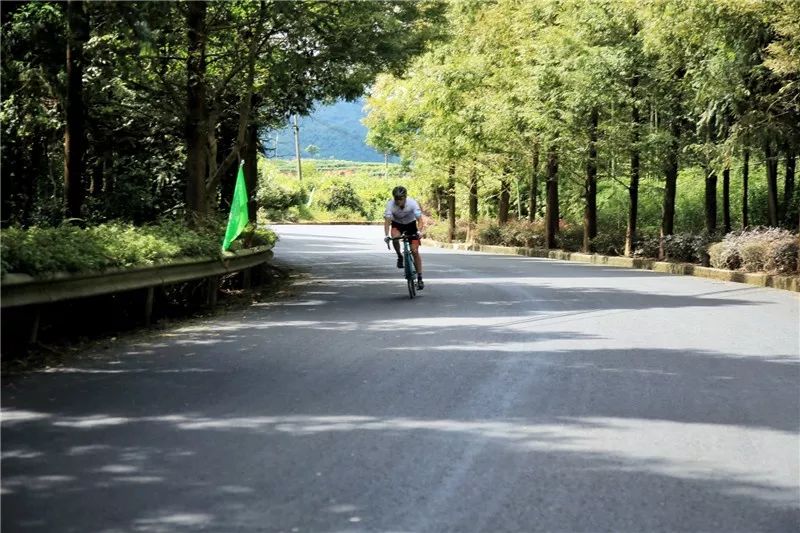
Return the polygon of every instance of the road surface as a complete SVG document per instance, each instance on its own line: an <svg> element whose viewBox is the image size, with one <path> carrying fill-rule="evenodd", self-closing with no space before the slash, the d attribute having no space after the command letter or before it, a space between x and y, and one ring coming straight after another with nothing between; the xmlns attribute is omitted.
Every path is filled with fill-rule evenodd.
<svg viewBox="0 0 800 533"><path fill-rule="evenodd" d="M800 366L797 294L693 278L536 259L424 249L427 288L410 301L400 271L382 243L382 227L281 226L276 258L307 272L290 299L258 305L86 356L72 366L39 372L4 383L2 415L2 528L4 532L230 531L234 532L709 531L797 531L800 527Z"/></svg>

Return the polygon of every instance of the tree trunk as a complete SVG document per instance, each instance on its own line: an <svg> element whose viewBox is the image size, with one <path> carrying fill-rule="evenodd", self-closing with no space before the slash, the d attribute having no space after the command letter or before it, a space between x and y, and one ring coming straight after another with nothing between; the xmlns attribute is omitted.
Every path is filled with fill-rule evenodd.
<svg viewBox="0 0 800 533"><path fill-rule="evenodd" d="M209 173L209 178L205 182L205 195L207 201L215 196L220 181L228 170L236 171L237 164L245 149L247 134L247 128L250 123L250 115L254 100L253 87L255 79L255 65L257 57L257 38L252 37L249 44L247 78L241 97L239 107L239 118L237 132L233 145L228 155L221 163L214 173ZM266 2L260 2L261 20L263 21L267 7ZM215 124L213 123L209 126L213 129ZM301 181L303 176L299 173Z"/></svg>
<svg viewBox="0 0 800 533"><path fill-rule="evenodd" d="M665 189L663 201L661 229L660 234L660 241L659 258L664 259L666 255L664 248L664 237L674 234L674 222L677 180L679 169L680 133L680 127L676 118L671 125L671 139L665 167Z"/></svg>
<svg viewBox="0 0 800 533"><path fill-rule="evenodd" d="M258 181L257 169L258 149L259 142L258 137L258 128L254 125L250 125L248 128L246 145L244 174L248 197L248 211L249 221L255 225L257 222L257 211L258 207L256 197Z"/></svg>
<svg viewBox="0 0 800 533"><path fill-rule="evenodd" d="M473 168L470 174L469 199L469 220L471 224L477 222L478 216L478 180L477 171Z"/></svg>
<svg viewBox="0 0 800 533"><path fill-rule="evenodd" d="M31 144L31 167L27 170L28 175L22 174L17 176L17 179L22 179L24 189L24 196L21 208L19 219L25 227L32 222L33 209L36 205L38 198L39 181L41 177L47 175L48 169L48 164L46 152L46 137L44 133L39 127L34 130L33 140ZM5 218L9 218L7 214Z"/></svg>
<svg viewBox="0 0 800 533"><path fill-rule="evenodd" d="M633 99L633 103L631 111L632 128L631 147L631 161L629 193L630 204L629 209L624 252L625 256L631 256L635 249L637 237L638 203L638 199L640 175L640 149L639 145L640 127L641 120L638 103L636 102L637 90L639 82L639 75L635 73L631 79L630 85L631 95Z"/></svg>
<svg viewBox="0 0 800 533"><path fill-rule="evenodd" d="M84 108L82 97L83 53L83 44L88 40L89 27L83 1L70 0L67 5L68 39L66 54L67 97L66 102L66 124L64 138L65 159L64 168L64 213L67 218L80 218L84 194L82 172L84 147L85 143Z"/></svg>
<svg viewBox="0 0 800 533"><path fill-rule="evenodd" d="M742 229L746 229L749 225L749 209L748 205L749 195L748 191L749 185L749 163L750 153L748 148L743 149L743 164L742 177L743 181L742 196Z"/></svg>
<svg viewBox="0 0 800 533"><path fill-rule="evenodd" d="M794 197L795 177L796 155L788 145L785 147L786 160L785 165L784 202L784 206L783 210L784 214L783 220L787 227L793 227L798 218L794 214Z"/></svg>
<svg viewBox="0 0 800 533"><path fill-rule="evenodd" d="M559 212L558 189L558 155L557 148L554 144L548 151L546 182L546 244L547 248L557 248L557 236L559 228L559 221L560 217Z"/></svg>
<svg viewBox="0 0 800 533"><path fill-rule="evenodd" d="M770 226L777 227L779 222L778 213L778 203L777 182L778 166L777 155L771 144L768 140L764 145L767 180L768 198L768 222Z"/></svg>
<svg viewBox="0 0 800 533"><path fill-rule="evenodd" d="M586 169L584 224L583 241L583 248L584 253L588 253L592 251L592 241L597 235L597 142L598 112L597 108L593 108L590 113L589 126L589 136L588 157Z"/></svg>
<svg viewBox="0 0 800 533"><path fill-rule="evenodd" d="M705 170L705 197L704 202L705 210L705 223L706 229L709 234L715 233L717 228L717 177L714 169L706 165Z"/></svg>
<svg viewBox="0 0 800 533"><path fill-rule="evenodd" d="M528 220L532 222L535 220L536 216L538 193L538 177L539 155L539 147L538 142L534 144L532 152L532 169L529 193L529 205Z"/></svg>
<svg viewBox="0 0 800 533"><path fill-rule="evenodd" d="M187 153L187 177L186 200L187 212L197 218L205 217L207 208L205 180L207 168L207 137L208 111L206 105L206 82L205 78L206 66L206 1L197 1L187 3L188 50L187 59L187 114L186 131Z"/></svg>
<svg viewBox="0 0 800 533"><path fill-rule="evenodd" d="M723 170L723 224L725 235L731 231L730 202L730 168L726 166Z"/></svg>
<svg viewBox="0 0 800 533"><path fill-rule="evenodd" d="M501 226L507 223L508 219L510 204L510 195L509 172L508 168L504 168L501 183L501 188L498 212L498 222Z"/></svg>
<svg viewBox="0 0 800 533"><path fill-rule="evenodd" d="M437 219L442 219L445 213L445 209L442 204L442 187L438 185L434 184L430 186L434 201L434 211Z"/></svg>
<svg viewBox="0 0 800 533"><path fill-rule="evenodd" d="M113 151L106 145L102 157L102 194L107 197L114 191L115 179L112 171L113 157Z"/></svg>
<svg viewBox="0 0 800 533"><path fill-rule="evenodd" d="M452 243L455 239L456 217L456 196L455 165L451 164L448 169L448 189L447 193L448 199L448 241Z"/></svg>

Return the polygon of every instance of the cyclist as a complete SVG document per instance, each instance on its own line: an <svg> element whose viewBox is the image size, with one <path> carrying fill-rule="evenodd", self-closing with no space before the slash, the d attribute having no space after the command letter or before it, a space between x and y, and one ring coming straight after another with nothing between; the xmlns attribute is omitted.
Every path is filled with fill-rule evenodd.
<svg viewBox="0 0 800 533"><path fill-rule="evenodd" d="M407 189L402 186L397 186L392 191L393 199L388 201L385 212L385 222L384 227L385 239L386 243L392 238L400 237L403 233L414 236L410 243L418 277L417 284L419 290L425 289L422 274L422 262L419 252L420 237L419 233L423 228L422 212L418 202L411 198L407 198ZM393 244L397 255L397 268L403 268L403 257L401 253L399 241L395 240ZM419 220L419 228L417 224Z"/></svg>

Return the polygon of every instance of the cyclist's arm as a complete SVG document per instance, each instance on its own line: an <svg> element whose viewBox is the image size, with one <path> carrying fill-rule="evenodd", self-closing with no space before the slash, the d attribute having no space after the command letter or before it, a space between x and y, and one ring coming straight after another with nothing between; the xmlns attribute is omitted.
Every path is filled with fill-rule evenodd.
<svg viewBox="0 0 800 533"><path fill-rule="evenodd" d="M385 236L390 236L391 218L385 217L384 220L384 232Z"/></svg>
<svg viewBox="0 0 800 533"><path fill-rule="evenodd" d="M425 223L421 208L418 204L418 208L415 213L417 224L418 233L421 235L423 234L425 227Z"/></svg>

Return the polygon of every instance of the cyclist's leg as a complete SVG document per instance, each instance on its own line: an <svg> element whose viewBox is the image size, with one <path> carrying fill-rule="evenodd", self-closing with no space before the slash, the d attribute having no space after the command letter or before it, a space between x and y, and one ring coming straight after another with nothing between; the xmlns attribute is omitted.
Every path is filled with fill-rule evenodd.
<svg viewBox="0 0 800 533"><path fill-rule="evenodd" d="M417 240L411 240L411 252L414 259L416 270L419 278L423 277L422 276L422 261L421 256L419 252L419 248L420 242Z"/></svg>
<svg viewBox="0 0 800 533"><path fill-rule="evenodd" d="M396 238L400 237L401 233L400 229L392 222L391 233L391 237ZM400 247L400 240L394 240L393 243L394 248L398 257L402 259L402 255Z"/></svg>

